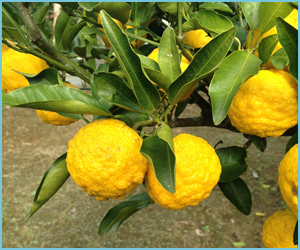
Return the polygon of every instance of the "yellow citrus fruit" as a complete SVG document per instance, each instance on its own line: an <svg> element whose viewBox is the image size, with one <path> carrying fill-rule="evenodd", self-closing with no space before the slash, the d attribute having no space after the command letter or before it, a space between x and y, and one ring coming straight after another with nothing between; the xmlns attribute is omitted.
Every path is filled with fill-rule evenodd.
<svg viewBox="0 0 300 250"><path fill-rule="evenodd" d="M294 9L284 20L298 30L298 10L296 9ZM248 33L246 40L246 46L249 50L250 49L254 48L256 41L259 35L261 34L260 29L259 27L258 29L254 31L253 40L252 38L251 46L248 45L248 41L249 35L251 33ZM274 27L269 30L270 31L265 32L259 40L258 43L260 43L263 38L273 35L277 34L277 30L275 25ZM270 60L269 61L268 63L264 65L262 69L266 70L269 69L275 69ZM282 48L282 45L278 42L272 53L273 54L277 51ZM256 50L254 54L258 57L258 50Z"/></svg>
<svg viewBox="0 0 300 250"><path fill-rule="evenodd" d="M126 195L135 189L138 185L142 183L147 169L147 161L140 152L140 148L142 144L142 140L137 133L123 122L116 119L101 119L93 122L81 128L68 145L67 158L67 168L75 183L91 196L96 196L96 199L105 201L110 198L115 199L124 199Z"/></svg>
<svg viewBox="0 0 300 250"><path fill-rule="evenodd" d="M22 87L29 86L28 80L22 75L14 71L17 71L22 73L33 74L37 74L49 67L45 61L41 59L30 54L22 53L10 48L4 44L2 44L2 88L4 91L9 92Z"/></svg>
<svg viewBox="0 0 300 250"><path fill-rule="evenodd" d="M279 166L279 175L278 179L279 185L283 198L288 206L293 212L298 219L298 144L296 144L289 150L281 162Z"/></svg>
<svg viewBox="0 0 300 250"><path fill-rule="evenodd" d="M111 45L107 37L105 36L101 36L101 38L103 41L106 47L109 49L111 48ZM119 26L122 30L124 29L122 23L116 19L113 18L113 19ZM101 15L99 14L98 13L97 19L97 23L101 24L102 25ZM104 29L102 28L99 29L105 33Z"/></svg>
<svg viewBox="0 0 300 250"><path fill-rule="evenodd" d="M42 110L36 110L37 115L43 122L54 125L59 126L68 125L77 121L79 120L75 119L74 119L62 116L55 112ZM71 84L67 83L64 84L69 87L76 88L76 87Z"/></svg>
<svg viewBox="0 0 300 250"><path fill-rule="evenodd" d="M262 232L263 230L262 240L266 248L297 248L298 246L293 244L293 238L294 230L296 225L297 219L293 213L290 209L286 209L275 212L272 216L268 217L263 226Z"/></svg>
<svg viewBox="0 0 300 250"><path fill-rule="evenodd" d="M186 70L190 63L190 62L186 57L182 55L182 57L180 65L181 71L182 73ZM160 49L156 48L148 55L148 58L150 58L157 62L158 64L158 54L159 50ZM187 99L193 92L196 89L197 85L196 83L189 92L183 96L179 102L181 102ZM192 56L189 52L188 53Z"/></svg>
<svg viewBox="0 0 300 250"><path fill-rule="evenodd" d="M165 190L158 181L152 166L150 166L145 178L145 184L150 197L159 205L164 208L174 210L182 209L188 206L196 206L201 201L207 198L210 194L214 186L218 183L221 172L221 165L218 157L213 147L212 147L204 140L195 136L187 134L180 134L174 138L174 142L176 161L176 174L175 172L176 180L176 192L172 194Z"/></svg>
<svg viewBox="0 0 300 250"><path fill-rule="evenodd" d="M198 30L193 30L183 33L183 40L182 38L183 43L188 45L193 48L201 48L203 47L212 40L212 38L208 36L208 35L205 31L201 29L196 29Z"/></svg>
<svg viewBox="0 0 300 250"><path fill-rule="evenodd" d="M277 137L283 134L284 132L298 123L298 85L294 78L287 72L283 70L272 69L270 70L260 70L258 74L252 77L245 82L238 91L233 100L229 110L228 115L233 126L243 133L263 137Z"/></svg>

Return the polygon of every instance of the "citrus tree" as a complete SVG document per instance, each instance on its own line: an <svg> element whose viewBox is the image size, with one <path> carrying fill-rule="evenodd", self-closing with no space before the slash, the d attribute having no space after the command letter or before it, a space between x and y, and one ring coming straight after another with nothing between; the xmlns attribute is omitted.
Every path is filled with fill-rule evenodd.
<svg viewBox="0 0 300 250"><path fill-rule="evenodd" d="M41 178L28 219L52 197L70 176L82 190L102 201L109 199L123 199L140 184L146 185L147 192L135 195L109 210L100 223L99 234L115 231L126 220L136 212L151 204L156 203L166 209L174 210L196 205L209 196L214 186L218 185L226 198L242 213L248 216L251 212L252 200L248 186L240 177L247 169L247 149L252 145L262 152L267 148L266 137L291 136L285 149L288 153L280 165L279 182L283 198L289 207L287 219L290 231L281 236L275 236L271 226L264 226L264 242L267 247L279 247L274 242L281 237L285 239L280 247L297 245L298 191L298 136L297 132L298 114L298 3L276 2L234 2L230 3L214 2L192 3L150 2L100 2L60 3L62 9L54 24L49 17L52 11L52 3L14 3L4 2L2 8L2 104L10 106L35 109L40 120L53 125L67 125L82 119L87 123L68 144L68 151L56 159ZM172 128L188 126L201 127L208 126L243 134L248 140L243 147L232 146L221 148L193 135L181 134L173 138ZM202 110L198 117L180 118L182 113L189 104L196 104ZM77 76L82 82L80 89L65 81L67 75ZM271 220L279 227L281 218L285 218L283 212ZM94 115L90 121L85 115Z"/></svg>

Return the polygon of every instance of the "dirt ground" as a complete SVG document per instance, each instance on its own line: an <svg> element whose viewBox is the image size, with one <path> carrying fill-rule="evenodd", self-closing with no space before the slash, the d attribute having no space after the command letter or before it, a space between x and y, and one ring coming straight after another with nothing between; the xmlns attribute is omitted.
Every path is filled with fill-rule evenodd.
<svg viewBox="0 0 300 250"><path fill-rule="evenodd" d="M37 116L34 110L3 107L2 114L2 243L4 248L97 248L143 248L147 247L164 248L196 248L207 247L221 248L234 247L235 242L244 242L246 248L255 248L264 247L261 239L263 222L273 213L286 207L279 190L277 179L278 175L278 166L284 155L285 146L289 138L267 138L268 146L266 151L262 153L252 145L248 151L249 162L247 171L242 175L242 179L246 182L252 192L253 204L251 213L248 217L240 213L223 195L217 185L208 198L195 207L190 207L177 211L166 210L156 204L146 207L124 222L118 230L110 235L99 236L97 233L100 222L109 209L121 201L115 200L101 202L81 191L70 177L62 187L29 221L25 219L31 208L35 192L44 173L57 157L66 152L68 142L85 123L81 121L64 127L58 127L43 123ZM242 135L219 129L198 127L196 128L178 128L173 130L175 136L179 133L190 133L206 139L211 145L215 145L221 139L224 143L220 147L233 146L242 146L247 141ZM186 111L184 116L195 116L200 111L191 104ZM141 184L130 196L146 190ZM264 184L271 186L265 189Z"/></svg>

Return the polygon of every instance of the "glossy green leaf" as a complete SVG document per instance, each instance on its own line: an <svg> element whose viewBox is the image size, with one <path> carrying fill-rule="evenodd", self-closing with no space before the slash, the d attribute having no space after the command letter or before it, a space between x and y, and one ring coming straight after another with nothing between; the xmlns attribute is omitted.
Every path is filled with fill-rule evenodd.
<svg viewBox="0 0 300 250"><path fill-rule="evenodd" d="M231 46L230 51L234 51L239 49L239 43L235 40L238 39L241 45L245 43L246 42L247 34L248 36L248 31L244 30L246 29L240 25L240 23L232 18L228 17L228 18L237 29L236 38L233 43L232 48Z"/></svg>
<svg viewBox="0 0 300 250"><path fill-rule="evenodd" d="M256 148L260 150L262 152L264 152L267 147L267 142L266 138L262 138L254 135L247 135L247 138L251 139L252 143L254 144Z"/></svg>
<svg viewBox="0 0 300 250"><path fill-rule="evenodd" d="M51 6L52 5L48 2L40 2L36 3L36 5L37 10L33 15L33 19L35 23L40 23L44 20L45 16L46 15L48 11Z"/></svg>
<svg viewBox="0 0 300 250"><path fill-rule="evenodd" d="M202 9L203 8L209 10L218 10L220 11L232 13L233 12L231 8L226 4L221 2L202 2L204 3L200 3L198 7L200 8L198 9Z"/></svg>
<svg viewBox="0 0 300 250"><path fill-rule="evenodd" d="M145 75L144 71L142 67L141 62L138 56L132 49L128 41L127 37L120 28L111 18L105 11L101 11L101 17L104 29L107 36L119 62L121 67L124 72L127 79L140 105L144 110L149 111L155 110L159 106L160 102L160 97L159 93L157 89L150 81Z"/></svg>
<svg viewBox="0 0 300 250"><path fill-rule="evenodd" d="M164 189L171 193L175 193L175 165L176 161L174 152L167 141L163 139L158 136L152 136L144 140L140 150L140 151L153 167L157 179Z"/></svg>
<svg viewBox="0 0 300 250"><path fill-rule="evenodd" d="M55 160L48 170L46 171L36 192L34 199L34 203L32 208L27 217L27 220L40 208L56 193L69 177L70 175L67 169L66 159L67 155L67 153L65 153Z"/></svg>
<svg viewBox="0 0 300 250"><path fill-rule="evenodd" d="M159 47L158 56L158 62L160 66L161 70L162 73L168 77L171 81L172 82L181 74L180 63L180 56L176 43L175 37L174 30L169 27L164 31L164 32L161 39Z"/></svg>
<svg viewBox="0 0 300 250"><path fill-rule="evenodd" d="M132 23L133 23L134 27L146 27L147 24L151 18L155 10L153 7L155 4L155 2L132 2L131 5L131 14L130 18Z"/></svg>
<svg viewBox="0 0 300 250"><path fill-rule="evenodd" d="M215 69L219 65L221 61L225 56L230 48L233 42L236 32L236 28L232 26L232 28L211 40L211 41L194 55L194 57L188 67L171 85L169 89L169 102L174 106L198 81L206 76Z"/></svg>
<svg viewBox="0 0 300 250"><path fill-rule="evenodd" d="M270 59L273 66L278 69L282 69L289 64L289 58L284 49L282 48L281 48L272 55Z"/></svg>
<svg viewBox="0 0 300 250"><path fill-rule="evenodd" d="M278 39L280 43L284 49L289 58L290 65L289 70L291 75L297 80L298 80L298 30L286 22L281 18L276 19L276 26L278 35Z"/></svg>
<svg viewBox="0 0 300 250"><path fill-rule="evenodd" d="M272 54L272 53L276 46L278 42L278 38L276 33L275 35L268 36L262 39L259 45L258 50L259 54L259 58L262 60L262 64L267 64Z"/></svg>
<svg viewBox="0 0 300 250"><path fill-rule="evenodd" d="M100 103L94 98L88 94L78 89L71 88L66 86L54 85L36 85L38 84L30 86L21 88L13 91L6 94L2 95L2 104L4 105L20 107L58 112L78 114L87 114L104 115L111 116L111 114L106 108L102 107Z"/></svg>
<svg viewBox="0 0 300 250"><path fill-rule="evenodd" d="M143 55L138 55L141 61L142 65L144 68L148 68L153 70L161 72L159 71L161 71L160 67L158 63L152 59Z"/></svg>
<svg viewBox="0 0 300 250"><path fill-rule="evenodd" d="M219 182L228 182L232 181L236 179L247 170L247 165L245 160L247 155L247 153L245 149L240 147L235 146L231 146L231 147L224 148L220 148L216 149L216 152L220 160L220 162L222 167L222 171Z"/></svg>
<svg viewBox="0 0 300 250"><path fill-rule="evenodd" d="M91 51L91 55L95 58L101 59L101 55L103 55L108 56L109 50L105 48L99 47L94 46Z"/></svg>
<svg viewBox="0 0 300 250"><path fill-rule="evenodd" d="M157 133L158 137L168 143L172 151L175 152L173 141L173 136L172 131L168 124L164 124L162 125L158 128Z"/></svg>
<svg viewBox="0 0 300 250"><path fill-rule="evenodd" d="M128 126L132 127L132 125L138 122L145 121L149 120L149 114L146 114L134 112L127 110L119 108L119 109L113 112L112 112L115 117L116 115L118 119L124 121Z"/></svg>
<svg viewBox="0 0 300 250"><path fill-rule="evenodd" d="M60 5L68 7L73 9L77 9L79 7L78 2L59 2Z"/></svg>
<svg viewBox="0 0 300 250"><path fill-rule="evenodd" d="M18 72L19 73L24 76L25 76L28 81L30 85L40 84L41 85L56 85L60 83L60 81L62 81L58 72L56 68L51 67L44 70L37 74L29 74Z"/></svg>
<svg viewBox="0 0 300 250"><path fill-rule="evenodd" d="M285 153L286 153L296 144L298 144L298 132L296 132L290 139L287 144L285 149Z"/></svg>
<svg viewBox="0 0 300 250"><path fill-rule="evenodd" d="M217 13L211 10L205 10L205 9L194 13L190 15L191 19L190 18L188 22L183 23L182 28L183 31L187 31L195 29L202 29L206 31L207 32L213 32L217 34L219 34L226 31L231 28L232 28L232 24L229 19L224 16Z"/></svg>
<svg viewBox="0 0 300 250"><path fill-rule="evenodd" d="M167 93L168 93L169 89L169 87L172 83L169 77L168 77L161 72L159 71L148 68L144 68L145 71L149 78L161 88Z"/></svg>
<svg viewBox="0 0 300 250"><path fill-rule="evenodd" d="M84 9L88 11L92 11L98 4L99 6L99 2L78 2L79 6L80 6Z"/></svg>
<svg viewBox="0 0 300 250"><path fill-rule="evenodd" d="M79 32L86 24L86 22L80 22L66 29L62 35L61 42L62 45L65 50L68 50L71 44L76 36Z"/></svg>
<svg viewBox="0 0 300 250"><path fill-rule="evenodd" d="M169 13L173 15L177 15L177 2L157 2L158 7L164 12L165 12ZM181 4L183 4L183 8L184 10L188 10L189 6L188 3L184 2Z"/></svg>
<svg viewBox="0 0 300 250"><path fill-rule="evenodd" d="M72 21L71 17L67 15L64 11L61 11L57 18L55 26L54 35L55 33L55 42L57 47L58 47L61 41L62 34L63 34L65 30L71 26L71 21Z"/></svg>
<svg viewBox="0 0 300 250"><path fill-rule="evenodd" d="M177 105L175 112L175 118L178 118L183 112L188 104L188 102L186 101L181 101L183 102L179 102Z"/></svg>
<svg viewBox="0 0 300 250"><path fill-rule="evenodd" d="M251 30L253 31L259 28L260 26L260 14L261 2L242 2L241 4L243 13Z"/></svg>
<svg viewBox="0 0 300 250"><path fill-rule="evenodd" d="M116 19L120 21L120 22L124 24L129 20L130 16L130 6L128 3L122 2L102 2L98 5L101 10L105 10L111 17Z"/></svg>
<svg viewBox="0 0 300 250"><path fill-rule="evenodd" d="M223 182L225 183L219 182L218 184L225 197L242 213L246 215L249 215L251 211L252 204L252 200L250 191L248 187L245 183L241 178L238 178L230 182Z"/></svg>
<svg viewBox="0 0 300 250"><path fill-rule="evenodd" d="M276 19L279 17L284 18L289 15L293 8L288 2L262 2L261 4L260 19L260 31L262 34L266 32L275 26Z"/></svg>
<svg viewBox="0 0 300 250"><path fill-rule="evenodd" d="M137 100L133 94L132 90L127 87L123 79L118 76L114 74L103 72L97 74L93 74L91 81L91 87L92 91L96 92L100 97L109 102L124 109L137 112L144 112L140 107Z"/></svg>
<svg viewBox="0 0 300 250"><path fill-rule="evenodd" d="M148 194L149 193L141 193L132 197L127 201L122 202L117 205L111 209L110 209L101 222L99 228L98 235L102 235L106 233L111 233L117 230L120 225L131 216L143 208L149 205L154 203L153 201Z"/></svg>
<svg viewBox="0 0 300 250"><path fill-rule="evenodd" d="M293 235L293 243L296 245L298 245L298 221L297 219L297 223L296 223Z"/></svg>
<svg viewBox="0 0 300 250"><path fill-rule="evenodd" d="M235 51L223 60L223 61L214 75L209 88L209 94L211 98L212 105L213 119L215 125L220 124L225 118L230 107L232 101L235 95L242 84L253 75L257 74L259 70L259 66L261 62L256 56L245 51Z"/></svg>

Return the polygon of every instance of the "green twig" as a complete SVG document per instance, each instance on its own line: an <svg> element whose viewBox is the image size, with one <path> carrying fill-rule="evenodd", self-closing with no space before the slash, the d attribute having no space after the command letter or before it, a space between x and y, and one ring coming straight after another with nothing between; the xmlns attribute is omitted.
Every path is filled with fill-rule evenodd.
<svg viewBox="0 0 300 250"><path fill-rule="evenodd" d="M34 44L47 54L54 58L55 60L73 70L69 73L77 76L88 83L90 83L91 73L84 69L79 66L70 59L61 53L61 51L59 50L50 43L43 38L37 26L34 22L31 14L28 8L23 5L23 3L19 2L17 4L21 15L24 22L29 32L31 41Z"/></svg>
<svg viewBox="0 0 300 250"><path fill-rule="evenodd" d="M28 48L29 46L30 48L30 44L29 42L24 35L20 28L18 24L11 16L5 8L5 7L2 6L2 11L5 15L8 18L15 28L20 35L22 39Z"/></svg>
<svg viewBox="0 0 300 250"><path fill-rule="evenodd" d="M133 130L137 130L138 128L142 126L142 127L145 126L149 125L153 123L153 120L146 120L148 121L143 121L135 123L132 127Z"/></svg>
<svg viewBox="0 0 300 250"><path fill-rule="evenodd" d="M135 39L143 41L156 46L159 46L159 43L153 41L146 38L141 37L131 33L127 32L127 34L126 32L127 36L135 38Z"/></svg>
<svg viewBox="0 0 300 250"><path fill-rule="evenodd" d="M178 22L178 35L179 39L182 39L182 2L178 2L177 5Z"/></svg>

